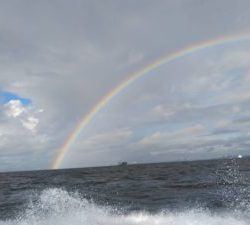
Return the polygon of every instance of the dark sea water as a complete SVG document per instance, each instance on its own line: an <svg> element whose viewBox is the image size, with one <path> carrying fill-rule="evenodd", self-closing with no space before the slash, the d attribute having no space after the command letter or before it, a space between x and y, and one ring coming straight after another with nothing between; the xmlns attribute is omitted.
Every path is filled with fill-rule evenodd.
<svg viewBox="0 0 250 225"><path fill-rule="evenodd" d="M250 224L250 159L237 159L168 163L148 164L121 166L75 169L52 171L41 171L6 173L0 173L0 225L104 225L192 225L241 225Z"/></svg>

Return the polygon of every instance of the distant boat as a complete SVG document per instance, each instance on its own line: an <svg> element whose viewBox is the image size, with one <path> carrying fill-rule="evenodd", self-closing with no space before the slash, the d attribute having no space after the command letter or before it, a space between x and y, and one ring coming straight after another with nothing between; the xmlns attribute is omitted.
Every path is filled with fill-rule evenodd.
<svg viewBox="0 0 250 225"><path fill-rule="evenodd" d="M121 166L127 166L129 164L125 161L121 162L119 162L118 165Z"/></svg>

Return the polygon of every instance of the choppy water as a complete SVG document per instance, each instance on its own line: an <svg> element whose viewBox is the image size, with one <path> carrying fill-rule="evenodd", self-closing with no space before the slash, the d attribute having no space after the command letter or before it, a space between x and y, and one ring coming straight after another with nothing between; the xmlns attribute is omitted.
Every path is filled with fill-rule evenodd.
<svg viewBox="0 0 250 225"><path fill-rule="evenodd" d="M230 225L241 225L250 224L250 159L239 159L235 160L222 160L187 162L136 165L64 170L6 173L0 173L0 225L91 225L157 225L219 225L223 224Z"/></svg>

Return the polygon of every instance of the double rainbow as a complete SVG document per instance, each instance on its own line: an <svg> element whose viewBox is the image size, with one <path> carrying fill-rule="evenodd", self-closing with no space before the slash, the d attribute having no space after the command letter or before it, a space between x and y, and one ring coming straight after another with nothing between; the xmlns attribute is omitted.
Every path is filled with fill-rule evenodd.
<svg viewBox="0 0 250 225"><path fill-rule="evenodd" d="M242 41L250 39L250 34L246 32L235 35L223 36L214 39L205 41L197 43L185 48L164 56L158 59L141 69L133 73L128 75L126 79L123 80L116 86L107 93L95 104L93 108L90 109L88 113L83 115L83 116L79 122L58 150L57 150L54 158L50 168L55 169L59 168L59 167L70 148L70 147L84 128L94 117L102 108L106 106L108 102L120 92L136 80L157 68L163 65L171 62L185 56L204 49L209 48L228 43Z"/></svg>

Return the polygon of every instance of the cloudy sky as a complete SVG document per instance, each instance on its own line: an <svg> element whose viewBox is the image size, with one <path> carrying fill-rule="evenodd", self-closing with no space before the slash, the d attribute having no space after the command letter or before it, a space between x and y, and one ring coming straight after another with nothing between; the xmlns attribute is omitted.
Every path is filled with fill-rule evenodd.
<svg viewBox="0 0 250 225"><path fill-rule="evenodd" d="M228 36L250 31L250 2L246 0L225 0L217 1L195 0L157 1L145 0L108 0L104 1L88 0L22 0L2 0L0 7L0 171L43 169L49 168L55 154L80 120L103 96L131 73L139 70L158 58L199 42L213 39L220 36ZM82 131L77 139L70 148L60 167L62 168L107 165L117 164L120 160L132 163L202 159L250 154L250 39L226 44L199 51L158 68L139 79L115 96L93 119Z"/></svg>

